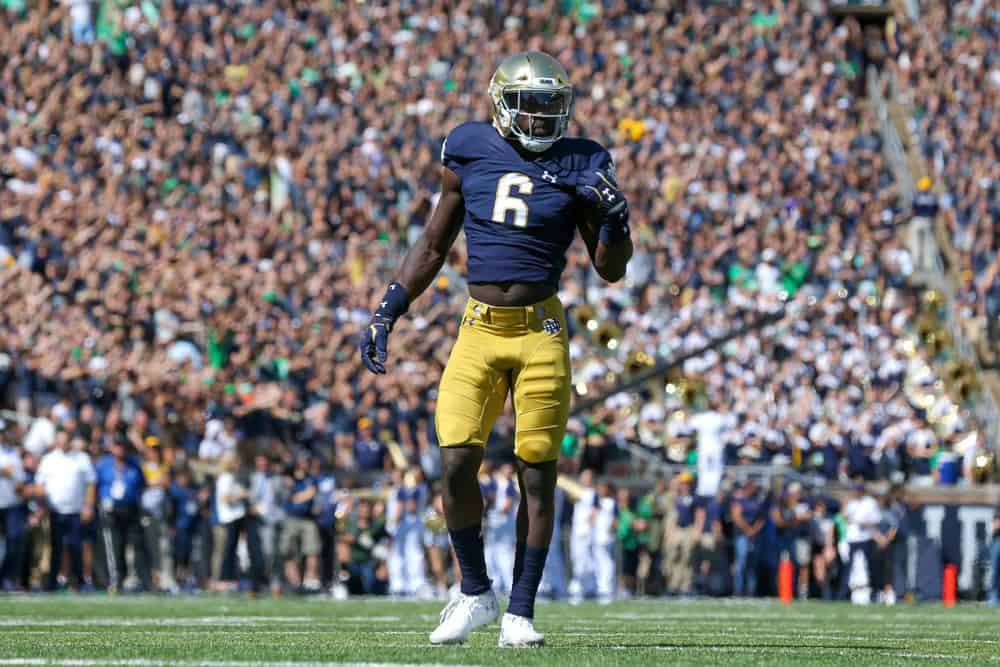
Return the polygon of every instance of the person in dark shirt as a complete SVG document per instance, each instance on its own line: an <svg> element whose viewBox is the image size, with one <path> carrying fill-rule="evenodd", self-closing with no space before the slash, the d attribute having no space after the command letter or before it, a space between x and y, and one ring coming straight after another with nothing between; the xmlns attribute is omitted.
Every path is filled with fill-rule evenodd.
<svg viewBox="0 0 1000 667"><path fill-rule="evenodd" d="M177 581L188 592L195 586L191 576L191 561L194 539L200 528L201 516L201 508L199 502L199 488L194 482L190 469L185 466L177 470L168 491L168 504L170 519L170 535L173 547L173 555Z"/></svg>
<svg viewBox="0 0 1000 667"><path fill-rule="evenodd" d="M665 530L664 571L668 592L682 594L692 593L693 577L693 559L694 549L700 538L705 520L705 511L698 504L692 490L693 478L690 472L684 471L675 480L674 509Z"/></svg>
<svg viewBox="0 0 1000 667"><path fill-rule="evenodd" d="M793 562L797 568L800 599L807 597L811 556L810 544L808 540L808 530L812 515L808 505L803 501L801 484L793 481L770 510L771 518L776 528L779 553L779 559L787 558Z"/></svg>
<svg viewBox="0 0 1000 667"><path fill-rule="evenodd" d="M317 592L320 588L318 561L321 548L317 526L313 516L313 508L318 489L316 481L309 475L309 458L300 456L296 462L291 476L285 479L288 493L283 506L286 517L280 537L279 550L284 560L286 581L295 588L301 587L308 592ZM299 559L305 557L305 576L300 580Z"/></svg>
<svg viewBox="0 0 1000 667"><path fill-rule="evenodd" d="M384 585L380 586L376 576L377 555L387 550L388 533L386 531L384 518L373 517L372 504L367 500L361 500L357 503L355 515L349 520L342 536L342 543L346 545L348 558L346 566L351 578L348 585L350 593L369 595L386 593Z"/></svg>
<svg viewBox="0 0 1000 667"><path fill-rule="evenodd" d="M580 469L591 469L599 477L604 475L613 454L613 449L606 435L598 431L590 431L586 437L584 445L581 450L580 461Z"/></svg>
<svg viewBox="0 0 1000 667"><path fill-rule="evenodd" d="M358 434L354 446L355 461L359 469L366 471L380 471L385 470L388 462L386 446L375 437L372 427L372 421L365 416L358 420Z"/></svg>
<svg viewBox="0 0 1000 667"><path fill-rule="evenodd" d="M715 596L727 594L729 586L730 570L725 525L726 517L732 485L730 480L723 479L714 497L704 498L701 504L704 515L702 530L694 559L696 584L700 592Z"/></svg>
<svg viewBox="0 0 1000 667"><path fill-rule="evenodd" d="M1000 507L997 507L992 520L991 535L990 557L991 567L991 579L988 594L988 605L995 608L1000 602Z"/></svg>
<svg viewBox="0 0 1000 667"><path fill-rule="evenodd" d="M926 176L919 179L917 186L917 192L914 196L913 201L913 215L926 218L933 220L937 215L939 208L937 197L932 190L932 181Z"/></svg>
<svg viewBox="0 0 1000 667"><path fill-rule="evenodd" d="M317 493L313 503L313 513L318 532L321 547L319 558L319 577L322 588L326 589L333 583L335 564L335 539L336 519L335 515L337 499L336 479L332 471L319 456L313 456L310 461L310 475L316 481Z"/></svg>
<svg viewBox="0 0 1000 667"><path fill-rule="evenodd" d="M765 523L765 515L762 502L759 496L759 488L754 478L748 478L736 493L731 507L732 519L734 527L734 554L736 562L734 576L734 594L738 596L755 596L757 589L758 545L758 537Z"/></svg>

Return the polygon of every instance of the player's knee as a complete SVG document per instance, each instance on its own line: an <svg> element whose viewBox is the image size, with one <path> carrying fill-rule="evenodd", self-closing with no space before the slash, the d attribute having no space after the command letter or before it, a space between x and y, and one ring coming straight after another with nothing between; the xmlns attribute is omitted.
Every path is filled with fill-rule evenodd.
<svg viewBox="0 0 1000 667"><path fill-rule="evenodd" d="M517 443L515 454L522 460L530 464L539 464L549 462L554 462L558 457L558 447L554 445L548 437L537 437L530 436L526 437L520 437Z"/></svg>

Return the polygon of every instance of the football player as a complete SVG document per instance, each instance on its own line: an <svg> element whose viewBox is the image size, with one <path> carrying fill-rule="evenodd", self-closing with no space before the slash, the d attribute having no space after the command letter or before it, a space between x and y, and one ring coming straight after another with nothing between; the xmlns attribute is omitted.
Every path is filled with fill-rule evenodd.
<svg viewBox="0 0 1000 667"><path fill-rule="evenodd" d="M434 644L463 643L474 628L497 620L500 611L487 574L482 535L483 503L477 476L487 439L509 393L513 395L516 426L514 449L520 493L510 602L501 624L499 646L540 646L545 638L533 628L534 604L553 530L556 465L568 417L571 384L565 316L557 294L566 252L578 230L596 270L609 283L622 279L632 253L627 204L617 185L614 164L608 151L594 141L565 136L573 104L573 89L566 71L553 57L538 51L513 55L501 63L489 82L492 122L468 122L453 129L442 146L441 196L421 238L410 248L360 340L363 364L374 373L386 373L387 343L395 322L434 279L463 225L468 245L469 300L461 321L460 332L440 381L435 422L441 448L444 513L461 572L461 594L445 608L429 640Z"/></svg>

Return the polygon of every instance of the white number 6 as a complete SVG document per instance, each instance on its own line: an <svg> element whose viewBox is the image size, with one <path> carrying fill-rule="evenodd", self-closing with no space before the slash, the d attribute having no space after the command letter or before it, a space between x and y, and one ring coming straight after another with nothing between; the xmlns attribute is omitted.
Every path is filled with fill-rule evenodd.
<svg viewBox="0 0 1000 667"><path fill-rule="evenodd" d="M513 224L517 227L527 227L528 208L526 203L521 197L532 194L533 184L530 178L526 175L518 173L506 173L498 181L492 215L492 221L500 223L505 223L508 212L514 212ZM513 188L517 188L517 197L512 192Z"/></svg>

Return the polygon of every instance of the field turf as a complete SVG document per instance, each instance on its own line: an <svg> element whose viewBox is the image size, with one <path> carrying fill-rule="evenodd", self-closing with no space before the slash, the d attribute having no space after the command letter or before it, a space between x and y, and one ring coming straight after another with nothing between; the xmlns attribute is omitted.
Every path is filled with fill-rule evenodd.
<svg viewBox="0 0 1000 667"><path fill-rule="evenodd" d="M329 599L247 599L236 597L77 597L64 595L52 597L0 597L0 665L56 665L138 667L203 664L212 667L277 667L286 665L403 664L547 666L702 664L796 664L825 665L1000 664L1000 611L969 603L950 610L937 605L856 608L842 603L796 603L786 608L775 602L635 601L607 605L539 604L537 627L547 634L547 648L515 650L496 648L498 625L477 631L464 647L430 647L426 636L435 624L441 604L381 600L333 601Z"/></svg>

